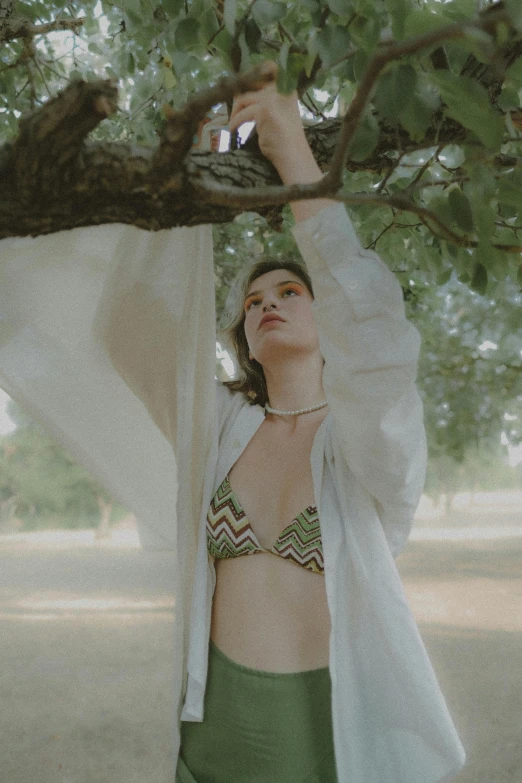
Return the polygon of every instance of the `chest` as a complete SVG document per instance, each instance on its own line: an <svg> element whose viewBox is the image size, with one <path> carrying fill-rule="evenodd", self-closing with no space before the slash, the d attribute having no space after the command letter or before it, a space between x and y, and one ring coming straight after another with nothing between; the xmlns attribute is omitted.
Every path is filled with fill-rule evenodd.
<svg viewBox="0 0 522 783"><path fill-rule="evenodd" d="M316 432L321 422L322 418L292 432L270 426L270 422L263 422L228 473L229 482L253 528L261 546L270 548L281 532L296 516L309 506L316 506L310 460L311 450Z"/></svg>

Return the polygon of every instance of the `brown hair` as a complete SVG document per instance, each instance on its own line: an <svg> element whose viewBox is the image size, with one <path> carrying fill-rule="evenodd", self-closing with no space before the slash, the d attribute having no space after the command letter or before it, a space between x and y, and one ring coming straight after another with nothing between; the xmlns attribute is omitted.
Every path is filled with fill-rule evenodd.
<svg viewBox="0 0 522 783"><path fill-rule="evenodd" d="M249 360L249 349L244 329L245 312L244 303L250 286L255 279L268 272L283 269L294 273L306 286L313 298L314 296L311 279L304 265L300 261L278 258L265 258L246 267L237 275L230 289L226 302L218 333L218 338L225 349L232 355L238 368L235 379L223 383L233 391L241 391L251 400L250 404L263 406L269 402L264 372L261 364L254 359Z"/></svg>

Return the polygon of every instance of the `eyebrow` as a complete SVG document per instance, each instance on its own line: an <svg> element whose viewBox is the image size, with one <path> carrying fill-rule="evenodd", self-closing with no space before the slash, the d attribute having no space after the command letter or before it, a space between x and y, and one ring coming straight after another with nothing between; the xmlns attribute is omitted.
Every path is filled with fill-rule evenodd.
<svg viewBox="0 0 522 783"><path fill-rule="evenodd" d="M292 283L300 285L302 285L303 284L298 281L294 280L287 280L280 282L277 286L278 288L285 284ZM246 296L245 301L250 297L259 294L263 292L259 290L257 290L252 292Z"/></svg>

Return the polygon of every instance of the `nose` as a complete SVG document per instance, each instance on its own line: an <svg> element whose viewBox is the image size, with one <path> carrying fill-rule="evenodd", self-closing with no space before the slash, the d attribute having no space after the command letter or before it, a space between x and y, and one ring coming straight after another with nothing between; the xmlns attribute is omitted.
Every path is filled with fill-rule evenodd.
<svg viewBox="0 0 522 783"><path fill-rule="evenodd" d="M267 294L263 302L262 308L264 312L273 307L277 307L277 299L274 294Z"/></svg>

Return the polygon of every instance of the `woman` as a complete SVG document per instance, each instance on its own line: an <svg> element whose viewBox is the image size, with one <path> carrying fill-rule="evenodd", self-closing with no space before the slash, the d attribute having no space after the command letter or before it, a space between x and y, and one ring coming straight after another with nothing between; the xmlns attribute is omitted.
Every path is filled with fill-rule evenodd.
<svg viewBox="0 0 522 783"><path fill-rule="evenodd" d="M394 555L402 548L424 482L425 446L421 404L414 383L419 340L416 331L405 319L400 286L378 258L360 248L342 205L323 199L290 204L297 226L292 230L313 279L297 264L260 262L241 275L229 299L229 323L222 334L239 362L240 379L227 385L233 394L218 388L220 433L213 495L198 546L210 555L213 593L209 639L197 638L202 599L196 575L188 688L182 718L179 783L218 783L307 781L313 783L441 780L461 766L464 756L411 618L407 617L396 571L383 549L383 527ZM314 182L322 176L305 138L295 95L281 96L273 84L235 99L229 129L254 120L261 150L275 166L284 184ZM406 693L405 667L411 654L412 681L422 672L426 694L431 690L433 739L429 752L421 736L419 706ZM347 553L346 531L333 531L344 511L343 524L358 526L360 539ZM385 731L376 722L388 708L394 709L396 737ZM248 430L236 451L230 447L232 432ZM366 580L374 590L378 608L363 594ZM401 726L400 691L410 713ZM210 650L206 665L197 656L207 642ZM372 641L388 649L381 660L373 649ZM378 614L396 612L397 627ZM336 703L359 699L358 711ZM389 639L379 621L399 634ZM400 622L405 622L405 637L400 640ZM365 631L360 622L377 623ZM359 694L353 678L361 677Z"/></svg>
<svg viewBox="0 0 522 783"><path fill-rule="evenodd" d="M401 287L377 255L361 248L343 205L326 199L291 203L296 225L291 229L311 277L295 264L247 269L236 287L242 294L226 332L238 354L241 377L228 387L215 380L214 280L209 226L149 234L129 226L83 229L49 238L5 242L0 361L0 384L48 427L150 530L149 543L176 550L176 642L174 693L180 719L174 741L178 783L287 783L440 783L453 777L466 759L405 596L393 559L404 548L423 485L426 461L422 408L415 382L420 336L405 318ZM303 133L296 96L279 96L273 84L235 99L230 130L249 120L255 120L261 149L276 167L284 183L316 181L321 175Z"/></svg>

